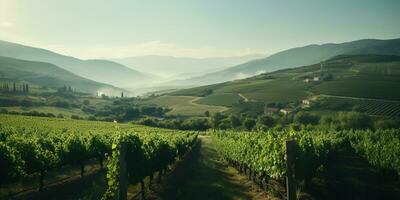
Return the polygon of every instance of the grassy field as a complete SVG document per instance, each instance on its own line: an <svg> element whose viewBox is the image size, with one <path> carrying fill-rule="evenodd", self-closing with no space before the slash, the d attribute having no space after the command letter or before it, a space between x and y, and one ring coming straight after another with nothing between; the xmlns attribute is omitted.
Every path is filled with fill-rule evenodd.
<svg viewBox="0 0 400 200"><path fill-rule="evenodd" d="M203 116L205 111L210 111L208 112L213 113L222 112L228 109L227 107L219 106L214 106L194 103L201 98L197 97L191 96L160 96L162 97L157 97L149 100L143 103L152 104L154 104L160 106L171 108L172 110L167 113L167 115L171 115L194 116Z"/></svg>
<svg viewBox="0 0 400 200"><path fill-rule="evenodd" d="M43 113L51 113L57 116L58 115L60 114L67 118L69 118L73 115L76 115L82 117L88 117L88 115L80 109L76 108L63 108L47 106L29 107L25 107L16 106L12 107L0 107L3 108L10 112L12 111L19 112L28 112L35 111Z"/></svg>
<svg viewBox="0 0 400 200"><path fill-rule="evenodd" d="M240 102L241 101L244 99L237 94L227 93L222 93L220 94L215 94L207 96L196 101L194 102L200 104L214 105L221 106L225 106L229 107Z"/></svg>

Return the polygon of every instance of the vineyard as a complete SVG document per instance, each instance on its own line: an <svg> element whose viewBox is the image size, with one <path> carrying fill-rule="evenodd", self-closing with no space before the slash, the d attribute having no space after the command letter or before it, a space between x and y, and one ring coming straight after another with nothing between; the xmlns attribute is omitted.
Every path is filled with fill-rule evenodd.
<svg viewBox="0 0 400 200"><path fill-rule="evenodd" d="M392 118L400 117L400 102L390 101L379 100L359 99L354 99L335 97L330 97L325 99L327 103L326 107L333 109L346 109L350 110L354 108L356 106L357 111L365 113L370 115L381 116L386 116Z"/></svg>
<svg viewBox="0 0 400 200"><path fill-rule="evenodd" d="M48 171L60 168L66 165L76 165L80 166L82 177L85 172L85 164L89 160L96 159L102 169L105 161L107 161L107 173L109 188L104 198L114 198L113 188L118 187L113 179L119 175L115 173L118 154L117 148L122 140L128 143L127 159L129 174L129 184L143 182L143 178L157 172L165 171L168 165L173 163L177 157L181 157L190 149L197 137L197 133L193 132L175 131L125 124L118 125L114 123L85 121L31 117L0 115L0 185L33 174L39 174L39 191L44 187L43 181Z"/></svg>
<svg viewBox="0 0 400 200"><path fill-rule="evenodd" d="M87 173L88 163L93 163L105 171L106 188L102 195L102 199L126 199L126 185L138 185L140 198L145 199L146 183L149 187L156 174L159 178L166 173L166 168L181 158L192 149L198 136L197 132L162 129L130 124L49 118L5 115L0 115L0 185L14 182L35 174L38 178L38 188L40 192L46 186L44 180L49 173L56 171L66 166L78 166L81 178ZM260 132L226 131L213 130L208 132L212 146L230 166L236 168L239 173L245 175L266 191L274 190L278 197L284 199L287 192L285 185L288 176L287 160L290 156L294 158L293 176L294 184L299 192L308 192L314 188L317 180L324 182L328 180L339 182L341 172L338 166L344 166L343 170L346 174L351 173L352 178L357 178L356 170L362 174L377 175L387 177L398 177L400 173L400 133L398 129L376 130L349 130L345 131L305 129L300 131L292 131L288 130ZM286 145L287 141L294 141L295 145L293 152L289 156ZM397 188L398 181L387 182L384 177L385 182L382 187ZM390 195L399 195L398 189L390 189ZM206 166L197 164L191 167L204 167ZM366 182L369 178L357 180ZM349 167L344 163L350 163Z"/></svg>
<svg viewBox="0 0 400 200"><path fill-rule="evenodd" d="M398 175L400 174L400 134L399 130L378 130L374 132L372 131L303 131L293 132L289 131L275 132L244 132L216 131L211 133L215 141L216 147L226 160L240 172L248 175L250 179L254 180L263 187L269 185L272 180L277 181L284 184L287 171L285 163L285 140L292 140L296 142L295 161L295 167L294 171L296 184L303 183L302 187L306 190L310 188L311 182L321 168L328 168L334 156L343 155L358 156L365 160L376 169L390 171Z"/></svg>

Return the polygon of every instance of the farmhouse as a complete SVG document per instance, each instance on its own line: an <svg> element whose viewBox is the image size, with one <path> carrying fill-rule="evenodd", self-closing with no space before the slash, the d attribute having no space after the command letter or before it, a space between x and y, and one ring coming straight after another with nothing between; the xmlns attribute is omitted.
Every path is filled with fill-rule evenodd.
<svg viewBox="0 0 400 200"><path fill-rule="evenodd" d="M310 100L306 99L304 99L303 101L302 99L302 104L305 105L310 105Z"/></svg>
<svg viewBox="0 0 400 200"><path fill-rule="evenodd" d="M305 84L306 83L310 82L310 80L311 79L307 78L305 79L304 80Z"/></svg>
<svg viewBox="0 0 400 200"><path fill-rule="evenodd" d="M291 108L284 108L279 110L281 111L280 112L284 114L285 115L289 114L289 113L293 112L293 109Z"/></svg>
<svg viewBox="0 0 400 200"><path fill-rule="evenodd" d="M317 76L316 75L313 79L313 81L320 81L320 78Z"/></svg>

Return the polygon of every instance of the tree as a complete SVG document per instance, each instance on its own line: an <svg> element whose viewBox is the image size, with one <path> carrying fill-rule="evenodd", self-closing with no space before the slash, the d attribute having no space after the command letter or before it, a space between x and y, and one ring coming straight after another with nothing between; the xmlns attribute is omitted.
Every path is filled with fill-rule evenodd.
<svg viewBox="0 0 400 200"><path fill-rule="evenodd" d="M210 116L210 112L209 111L205 111L205 113L204 113L206 117L209 117Z"/></svg>
<svg viewBox="0 0 400 200"><path fill-rule="evenodd" d="M399 129L400 127L400 122L399 120L387 119L381 119L374 122L374 128L377 129Z"/></svg>
<svg viewBox="0 0 400 200"><path fill-rule="evenodd" d="M213 90L209 88L207 88L203 90L201 96L204 96L202 97L210 95L213 93Z"/></svg>
<svg viewBox="0 0 400 200"><path fill-rule="evenodd" d="M5 92L9 92L9 87L8 83L4 83L6 84L3 84L3 87Z"/></svg>
<svg viewBox="0 0 400 200"><path fill-rule="evenodd" d="M189 120L185 120L182 125L184 129L188 130L192 130L205 131L210 128L210 125L208 120L206 119L191 119ZM176 128L180 128L178 127L173 127Z"/></svg>
<svg viewBox="0 0 400 200"><path fill-rule="evenodd" d="M322 77L323 82L324 81L328 81L333 80L333 75L329 73L328 74L324 74Z"/></svg>
<svg viewBox="0 0 400 200"><path fill-rule="evenodd" d="M320 117L314 114L313 114L306 112L301 112L297 113L294 119L295 122L306 125L309 124L315 125L319 123Z"/></svg>
<svg viewBox="0 0 400 200"><path fill-rule="evenodd" d="M140 114L139 110L136 108L131 108L127 109L123 117L123 120L128 120L133 119L139 116Z"/></svg>
<svg viewBox="0 0 400 200"><path fill-rule="evenodd" d="M219 128L219 124L222 122L220 121L226 117L220 113L217 113L213 115L211 121L211 123L214 129L215 127L215 129Z"/></svg>
<svg viewBox="0 0 400 200"><path fill-rule="evenodd" d="M121 93L121 98L125 97L124 96L124 93L122 91Z"/></svg>
<svg viewBox="0 0 400 200"><path fill-rule="evenodd" d="M254 127L256 125L256 121L255 120L250 118L246 118L243 123L243 126L247 129L245 130L251 131Z"/></svg>
<svg viewBox="0 0 400 200"><path fill-rule="evenodd" d="M259 116L257 120L257 124L258 123L265 126L269 127L273 127L275 124L275 120L272 116L268 115L261 115L263 116Z"/></svg>
<svg viewBox="0 0 400 200"><path fill-rule="evenodd" d="M13 84L13 91L14 93L18 90L16 88L16 83L14 81Z"/></svg>
<svg viewBox="0 0 400 200"><path fill-rule="evenodd" d="M232 128L236 128L240 126L241 126L241 122L239 117L235 115L231 114L229 117L230 124Z"/></svg>
<svg viewBox="0 0 400 200"><path fill-rule="evenodd" d="M370 116L360 113L354 112L349 112L347 113L340 113L339 116L340 121L343 128L348 129L368 129L372 128L372 121Z"/></svg>
<svg viewBox="0 0 400 200"><path fill-rule="evenodd" d="M85 105L89 105L90 103L90 101L86 99L86 100L83 101L84 106Z"/></svg>
<svg viewBox="0 0 400 200"><path fill-rule="evenodd" d="M225 118L224 120L223 118L219 124L219 129L224 129L222 130L230 129L232 128L230 119L229 118Z"/></svg>

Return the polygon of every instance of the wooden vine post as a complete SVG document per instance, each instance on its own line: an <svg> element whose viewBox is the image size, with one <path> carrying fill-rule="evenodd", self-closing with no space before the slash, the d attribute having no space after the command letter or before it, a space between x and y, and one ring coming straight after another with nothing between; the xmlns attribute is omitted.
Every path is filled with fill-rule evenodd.
<svg viewBox="0 0 400 200"><path fill-rule="evenodd" d="M287 200L296 200L296 191L294 175L293 170L294 172L294 166L296 149L296 145L295 141L291 140L287 140L286 143L286 182L287 196Z"/></svg>
<svg viewBox="0 0 400 200"><path fill-rule="evenodd" d="M127 167L126 158L127 148L127 144L126 142L122 142L120 146L119 168L119 200L127 200Z"/></svg>

